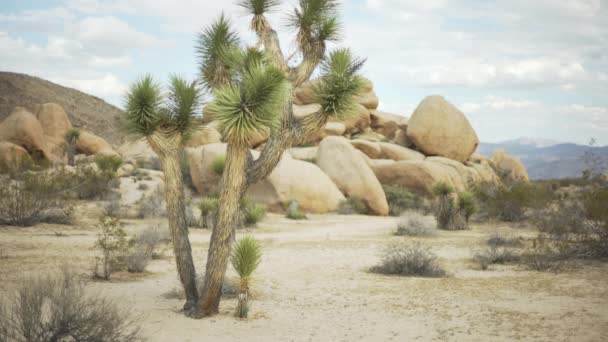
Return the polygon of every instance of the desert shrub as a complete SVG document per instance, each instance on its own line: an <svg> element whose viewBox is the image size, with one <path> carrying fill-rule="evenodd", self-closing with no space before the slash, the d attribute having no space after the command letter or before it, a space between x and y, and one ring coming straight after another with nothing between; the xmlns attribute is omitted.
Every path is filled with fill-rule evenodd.
<svg viewBox="0 0 608 342"><path fill-rule="evenodd" d="M164 217L167 215L166 210L164 203L164 198L160 187L158 187L153 193L142 196L136 203L138 216L141 219L153 217Z"/></svg>
<svg viewBox="0 0 608 342"><path fill-rule="evenodd" d="M214 173L218 175L222 175L224 170L225 164L225 157L223 156L218 156L212 161L211 168Z"/></svg>
<svg viewBox="0 0 608 342"><path fill-rule="evenodd" d="M521 262L529 268L538 271L552 271L556 272L560 270L569 256L565 248L565 244L561 242L558 244L548 238L543 234L539 234L539 236L533 240L533 245L524 252L521 257Z"/></svg>
<svg viewBox="0 0 608 342"><path fill-rule="evenodd" d="M209 228L213 225L210 221L212 215L217 209L219 202L218 198L204 197L199 203L199 209L201 213L201 224L202 228Z"/></svg>
<svg viewBox="0 0 608 342"><path fill-rule="evenodd" d="M504 246L500 246L492 244L478 252L474 255L473 259L480 265L481 269L486 270L489 265L496 264L504 264L517 261L520 259L519 254L514 251L511 247Z"/></svg>
<svg viewBox="0 0 608 342"><path fill-rule="evenodd" d="M77 198L82 199L98 199L107 197L113 187L116 187L116 182L115 173L97 171L94 168L87 165L83 165L78 167L74 176L74 180L78 184L73 188Z"/></svg>
<svg viewBox="0 0 608 342"><path fill-rule="evenodd" d="M102 214L105 216L114 217L120 217L121 213L121 211L120 198L115 198L107 201L103 201L98 203L98 206L100 206L102 210Z"/></svg>
<svg viewBox="0 0 608 342"><path fill-rule="evenodd" d="M421 204L421 199L414 193L405 188L399 186L385 185L383 187L389 207L389 214L393 216L398 216L402 213L407 210L420 208Z"/></svg>
<svg viewBox="0 0 608 342"><path fill-rule="evenodd" d="M140 183L137 188L137 189L141 191L145 191L149 189L149 186L145 183Z"/></svg>
<svg viewBox="0 0 608 342"><path fill-rule="evenodd" d="M432 191L435 197L433 207L433 211L437 224L437 228L447 230L463 230L468 228L468 222L470 217L477 209L474 196L470 193L466 192L462 192L455 196L453 194L454 190L452 186L442 182L434 184Z"/></svg>
<svg viewBox="0 0 608 342"><path fill-rule="evenodd" d="M338 213L342 215L351 215L355 214L366 215L368 214L368 210L366 204L362 199L355 197L350 197L345 200L341 202L338 208Z"/></svg>
<svg viewBox="0 0 608 342"><path fill-rule="evenodd" d="M135 273L140 273L144 272L147 267L152 259L152 256L140 245L136 245L132 247L131 246L131 250L126 257L126 263L128 272Z"/></svg>
<svg viewBox="0 0 608 342"><path fill-rule="evenodd" d="M132 319L129 312L121 309L113 302L102 297L86 295L83 284L71 271L65 271L59 276L53 276L30 279L23 282L18 290L9 294L6 308L0 307L0 341L13 342L81 341L116 342L142 341L136 321Z"/></svg>
<svg viewBox="0 0 608 342"><path fill-rule="evenodd" d="M124 259L128 251L129 245L126 234L118 218L105 216L100 218L98 227L100 230L95 245L102 255L96 261L94 271L94 277L110 280L111 271L123 268L125 260ZM101 263L101 274L99 270L99 263Z"/></svg>
<svg viewBox="0 0 608 342"><path fill-rule="evenodd" d="M519 247L523 246L523 239L520 237L514 237L509 235L501 234L496 232L491 234L486 240L486 244L491 247Z"/></svg>
<svg viewBox="0 0 608 342"><path fill-rule="evenodd" d="M471 216L476 213L478 209L477 206L475 197L472 193L464 191L458 194L458 208L464 216L465 220L468 222Z"/></svg>
<svg viewBox="0 0 608 342"><path fill-rule="evenodd" d="M160 255L157 251L159 245L171 241L167 229L164 230L157 226L147 228L131 239L129 252L126 258L127 270L133 273L139 273L144 272L150 261Z"/></svg>
<svg viewBox="0 0 608 342"><path fill-rule="evenodd" d="M100 172L105 173L111 174L115 174L120 166L122 165L123 161L119 156L111 156L97 155L94 160Z"/></svg>
<svg viewBox="0 0 608 342"><path fill-rule="evenodd" d="M244 222L246 227L255 226L259 222L263 220L266 215L266 206L261 204L256 203L252 203L243 208L244 218Z"/></svg>
<svg viewBox="0 0 608 342"><path fill-rule="evenodd" d="M430 221L423 215L417 212L406 212L401 218L396 231L394 235L403 236L431 236L437 233L434 222Z"/></svg>
<svg viewBox="0 0 608 342"><path fill-rule="evenodd" d="M413 244L401 243L391 245L385 250L381 262L377 265L370 268L370 272L391 275L410 276L431 277L442 277L448 274L437 264L437 256L427 247L423 247L418 244Z"/></svg>
<svg viewBox="0 0 608 342"><path fill-rule="evenodd" d="M292 199L287 206L286 211L286 217L290 219L297 220L302 220L307 219L307 218L306 214L301 210L298 200Z"/></svg>
<svg viewBox="0 0 608 342"><path fill-rule="evenodd" d="M54 172L39 172L23 171L0 179L0 224L23 226L30 226L41 222L64 223L71 223L73 216L73 207L69 198L69 194L65 189L70 187L69 179L61 169Z"/></svg>
<svg viewBox="0 0 608 342"><path fill-rule="evenodd" d="M527 182L515 182L508 184L480 183L475 188L475 194L481 206L480 209L487 217L509 222L515 222L523 220L528 209L537 209L546 207L551 199L550 194L544 186Z"/></svg>

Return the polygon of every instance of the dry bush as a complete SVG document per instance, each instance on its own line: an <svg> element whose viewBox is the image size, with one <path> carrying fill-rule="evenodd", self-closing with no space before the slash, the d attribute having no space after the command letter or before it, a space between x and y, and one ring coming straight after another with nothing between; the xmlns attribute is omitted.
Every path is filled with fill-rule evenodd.
<svg viewBox="0 0 608 342"><path fill-rule="evenodd" d="M447 275L447 272L440 267L437 262L437 256L427 247L423 247L418 244L413 244L402 243L389 245L385 251L380 264L370 268L370 272L391 275L409 276L432 277L442 277Z"/></svg>
<svg viewBox="0 0 608 342"><path fill-rule="evenodd" d="M522 254L521 259L522 263L532 270L541 271L551 271L556 272L561 269L569 257L568 253L565 248L565 244L561 241L559 244L552 241L543 234L539 234L537 238L533 240L533 244L531 248L529 248Z"/></svg>
<svg viewBox="0 0 608 342"><path fill-rule="evenodd" d="M435 227L436 223L423 215L417 212L405 212L401 218L396 231L394 235L403 236L432 236L437 234L437 231Z"/></svg>
<svg viewBox="0 0 608 342"><path fill-rule="evenodd" d="M290 219L297 220L302 220L307 219L307 218L306 214L301 210L298 200L292 199L287 206L286 211L286 217Z"/></svg>
<svg viewBox="0 0 608 342"><path fill-rule="evenodd" d="M73 206L70 200L68 190L70 188L69 177L62 169L40 172L22 171L3 177L0 181L0 224L20 226L30 226L42 222L59 223L68 224L72 222L73 216Z"/></svg>
<svg viewBox="0 0 608 342"><path fill-rule="evenodd" d="M473 259L480 265L481 269L486 270L489 265L496 264L503 264L520 261L520 255L510 247L504 246L493 245L489 245L489 246L478 252L474 255Z"/></svg>
<svg viewBox="0 0 608 342"><path fill-rule="evenodd" d="M122 212L121 211L120 198L118 197L119 198L114 198L107 201L99 202L98 201L98 206L101 207L103 215L105 216L114 217L121 217Z"/></svg>
<svg viewBox="0 0 608 342"><path fill-rule="evenodd" d="M486 244L491 247L523 247L523 237L516 237L509 235L499 233L495 232L490 235L486 241Z"/></svg>
<svg viewBox="0 0 608 342"><path fill-rule="evenodd" d="M124 268L125 261L125 257L128 251L129 245L126 232L124 230L121 223L118 218L105 216L100 218L100 222L98 226L100 229L95 246L101 252L102 256L96 259L94 271L94 277L109 280L111 275L112 271ZM101 263L101 273L99 270L99 263Z"/></svg>
<svg viewBox="0 0 608 342"><path fill-rule="evenodd" d="M166 207L164 203L164 197L160 187L156 187L158 188L152 193L144 196L137 202L137 206L138 218L142 219L154 217L166 217L167 213L166 211Z"/></svg>
<svg viewBox="0 0 608 342"><path fill-rule="evenodd" d="M7 305L0 308L0 341L13 342L83 341L94 342L118 342L143 341L139 334L139 329L136 321L131 318L130 312L120 309L116 303L102 297L85 295L84 284L71 272L64 270L62 274L51 277L32 279L22 282L22 286L16 291L8 295Z"/></svg>

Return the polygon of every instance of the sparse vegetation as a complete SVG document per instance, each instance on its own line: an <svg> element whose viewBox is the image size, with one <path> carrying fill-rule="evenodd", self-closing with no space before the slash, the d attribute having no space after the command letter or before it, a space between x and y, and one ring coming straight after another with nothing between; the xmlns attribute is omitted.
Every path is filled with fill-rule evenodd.
<svg viewBox="0 0 608 342"><path fill-rule="evenodd" d="M486 241L486 244L491 247L523 247L523 237L516 237L508 235L495 232L491 234Z"/></svg>
<svg viewBox="0 0 608 342"><path fill-rule="evenodd" d="M287 206L286 211L286 217L290 219L297 220L302 220L307 219L307 218L306 214L302 211L299 204L297 200L293 199L294 200L291 200Z"/></svg>
<svg viewBox="0 0 608 342"><path fill-rule="evenodd" d="M486 270L489 265L496 264L504 264L519 261L521 257L511 247L492 244L483 249L475 254L473 258L476 262L480 265L481 269Z"/></svg>
<svg viewBox="0 0 608 342"><path fill-rule="evenodd" d="M427 217L417 212L413 211L410 211L403 214L398 225L395 235L400 236L432 236L438 233L437 232L435 226L435 222L429 221Z"/></svg>
<svg viewBox="0 0 608 342"><path fill-rule="evenodd" d="M36 278L24 281L17 291L9 294L9 299L6 307L0 305L0 341L13 342L81 341L118 342L143 341L139 333L138 323L131 317L130 312L120 309L116 303L102 297L85 294L84 285L73 272L65 270L60 275Z"/></svg>
<svg viewBox="0 0 608 342"><path fill-rule="evenodd" d="M447 272L441 268L437 262L437 257L428 247L424 247L419 244L400 243L389 245L385 251L380 264L373 266L370 270L371 272L389 275L409 276L430 277L442 277L447 275Z"/></svg>
<svg viewBox="0 0 608 342"><path fill-rule="evenodd" d="M118 156L111 156L97 155L95 158L95 163L100 171L100 172L108 174L114 176L111 178L115 177L115 174L123 163L122 159Z"/></svg>
<svg viewBox="0 0 608 342"><path fill-rule="evenodd" d="M107 217L105 216L100 218L98 228L101 230L98 235L95 245L102 255L96 259L94 271L94 277L109 280L113 270L119 269L124 267L125 257L128 251L129 246L126 233L123 228L119 219L114 217ZM101 262L101 273L98 269Z"/></svg>
<svg viewBox="0 0 608 342"><path fill-rule="evenodd" d="M350 197L345 200L341 202L338 209L338 213L342 215L351 215L355 214L366 215L368 214L368 209L365 203L362 199L354 197Z"/></svg>
<svg viewBox="0 0 608 342"><path fill-rule="evenodd" d="M245 227L255 226L259 222L265 217L266 213L266 208L264 205L256 203L247 198L243 198L241 205L243 218L243 223Z"/></svg>
<svg viewBox="0 0 608 342"><path fill-rule="evenodd" d="M421 199L414 193L403 187L399 186L384 185L383 187L389 207L389 214L393 216L397 216L401 215L404 211L412 209L419 209L421 205Z"/></svg>
<svg viewBox="0 0 608 342"><path fill-rule="evenodd" d="M480 210L483 215L489 218L495 218L503 221L512 222L522 221L526 216L526 211L530 209L537 209L546 207L551 199L551 197L546 188L540 185L527 182L516 182L509 184L480 183L475 188L475 194L480 204Z"/></svg>
<svg viewBox="0 0 608 342"><path fill-rule="evenodd" d="M261 261L261 249L258 242L252 237L244 237L236 242L231 255L231 263L240 278L240 288L238 296L238 302L236 312L236 316L242 318L247 318L249 310L249 302L250 291L249 287L250 283L250 277L257 268Z"/></svg>
<svg viewBox="0 0 608 342"><path fill-rule="evenodd" d="M152 193L141 197L137 204L138 217L142 219L146 218L155 217L167 217L166 209L164 205L163 198L164 198L160 187L156 187L158 188Z"/></svg>
<svg viewBox="0 0 608 342"><path fill-rule="evenodd" d="M199 209L201 213L201 227L206 228L212 228L212 223L210 222L212 214L217 210L218 202L218 198L205 197L201 199L199 205Z"/></svg>
<svg viewBox="0 0 608 342"><path fill-rule="evenodd" d="M211 168L213 172L217 175L222 175L224 170L225 164L225 157L223 156L218 156L212 161Z"/></svg>
<svg viewBox="0 0 608 342"><path fill-rule="evenodd" d="M20 226L30 226L42 222L68 223L72 222L73 207L69 198L68 176L61 170L37 172L23 170L0 179L0 224Z"/></svg>

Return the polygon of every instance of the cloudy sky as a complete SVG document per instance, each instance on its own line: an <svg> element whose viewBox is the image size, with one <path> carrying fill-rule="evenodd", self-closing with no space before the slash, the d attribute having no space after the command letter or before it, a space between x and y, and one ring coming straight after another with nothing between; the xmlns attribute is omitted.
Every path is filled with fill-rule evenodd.
<svg viewBox="0 0 608 342"><path fill-rule="evenodd" d="M601 145L608 145L608 0L343 0L341 16L343 28L342 41L337 45L351 47L357 55L368 58L364 74L374 82L383 110L408 116L425 96L440 93L466 113L483 142L496 142L524 136L584 143L594 136ZM141 74L149 72L164 80L171 72L194 78L197 72L193 46L196 34L223 11L230 16L244 41L252 42L254 37L247 31L248 21L239 8L227 0L3 0L0 9L0 70L20 72L37 76L96 95L120 107L126 87ZM271 22L282 31L282 44L288 52L292 51L293 34L285 29L284 12L271 15ZM295 0L283 0L285 10L292 8Z"/></svg>

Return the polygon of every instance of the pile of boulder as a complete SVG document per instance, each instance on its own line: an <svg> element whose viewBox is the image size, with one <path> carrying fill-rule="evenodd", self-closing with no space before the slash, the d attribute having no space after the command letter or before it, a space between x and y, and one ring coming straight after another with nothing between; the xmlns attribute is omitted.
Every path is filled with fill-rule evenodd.
<svg viewBox="0 0 608 342"><path fill-rule="evenodd" d="M477 134L463 113L441 96L429 96L423 99L409 119L402 115L378 111L379 100L374 91L372 82L366 81L364 94L358 97L355 115L346 120L331 119L316 136L311 137L306 147L295 147L285 151L281 161L268 178L251 187L248 194L253 200L266 204L270 210L283 211L286 204L296 199L303 211L314 213L324 213L336 211L342 201L351 196L364 200L371 214L387 215L389 210L383 186L388 185L405 187L421 195L429 195L433 186L439 182L448 183L460 192L480 182L499 182L506 178L521 181L528 181L527 171L519 160L500 150L489 159L474 153L479 143ZM58 105L50 103L39 106L33 112L17 107L12 114L0 124L0 161L7 161L37 155L54 162L65 162L64 135L72 126L64 110ZM217 159L225 156L226 148L216 122L208 114L204 114L205 126L196 132L185 147L189 170L194 188L201 194L218 193L221 179L212 166ZM145 140L126 143L114 150L104 139L82 129L76 151L88 155L120 155L127 165L159 169L160 162ZM301 117L315 113L321 106L313 101L311 82L296 89L293 107L294 115ZM250 139L249 144L253 155L256 159L270 135L266 132Z"/></svg>
<svg viewBox="0 0 608 342"><path fill-rule="evenodd" d="M8 163L19 162L25 159L32 158L38 159L42 158L54 163L66 163L66 147L65 138L66 132L73 127L67 114L62 107L54 103L46 103L35 107L33 111L17 106L8 117L0 123L0 162ZM80 129L80 135L76 145L76 152L87 155L119 155L106 140L85 129Z"/></svg>

